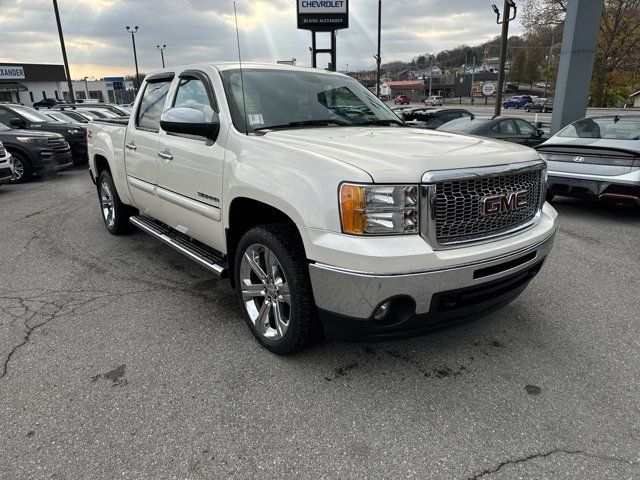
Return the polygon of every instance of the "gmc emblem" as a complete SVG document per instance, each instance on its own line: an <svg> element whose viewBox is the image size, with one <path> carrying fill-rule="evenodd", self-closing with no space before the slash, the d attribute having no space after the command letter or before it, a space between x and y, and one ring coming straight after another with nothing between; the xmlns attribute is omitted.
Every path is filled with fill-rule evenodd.
<svg viewBox="0 0 640 480"><path fill-rule="evenodd" d="M523 191L512 192L502 195L491 196L483 198L483 207L484 215L488 216L511 211L526 207L528 203L527 199L528 191L522 190Z"/></svg>

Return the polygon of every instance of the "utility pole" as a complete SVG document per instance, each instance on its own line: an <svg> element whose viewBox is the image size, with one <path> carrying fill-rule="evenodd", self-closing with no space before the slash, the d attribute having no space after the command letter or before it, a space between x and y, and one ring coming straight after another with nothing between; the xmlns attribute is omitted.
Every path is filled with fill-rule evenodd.
<svg viewBox="0 0 640 480"><path fill-rule="evenodd" d="M547 72L545 82L544 93L544 97L546 98L549 81L550 72L552 59L553 49L555 41L555 26L552 26L552 38L549 53L547 65Z"/></svg>
<svg viewBox="0 0 640 480"><path fill-rule="evenodd" d="M432 94L432 84L433 64L433 58L434 57L430 56L430 60L429 79L429 91L428 96L431 96Z"/></svg>
<svg viewBox="0 0 640 480"><path fill-rule="evenodd" d="M165 68L164 51L166 48L166 44L161 46L159 45L157 45L157 49L160 51L162 60L162 68Z"/></svg>
<svg viewBox="0 0 640 480"><path fill-rule="evenodd" d="M86 99L89 99L89 94L88 83L87 81L89 77L85 76L84 79L86 95Z"/></svg>
<svg viewBox="0 0 640 480"><path fill-rule="evenodd" d="M126 29L131 35L133 47L134 59L135 64L136 74L134 85L137 93L139 91L140 85L139 72L138 65L136 48L135 39L135 33L137 33L139 28L140 27L136 26L132 29L130 26L126 26Z"/></svg>
<svg viewBox="0 0 640 480"><path fill-rule="evenodd" d="M53 0L53 4L61 46L64 64L65 72L67 79L67 83L69 91L70 99L72 101L74 101L75 97L71 78L64 39L61 23L57 0Z"/></svg>
<svg viewBox="0 0 640 480"><path fill-rule="evenodd" d="M377 97L380 97L381 79L380 80L381 72L381 31L382 9L382 0L378 0L378 46L377 55L375 56L377 64L376 90Z"/></svg>
<svg viewBox="0 0 640 480"><path fill-rule="evenodd" d="M497 24L502 25L501 51L500 58L500 64L499 69L497 95L495 109L495 116L499 116L501 112L503 92L505 77L505 70L507 47L509 24L509 22L515 19L517 13L517 9L514 0L504 0L504 9L501 21L500 12L496 5L492 5L492 8L497 17ZM513 15L510 13L513 7Z"/></svg>

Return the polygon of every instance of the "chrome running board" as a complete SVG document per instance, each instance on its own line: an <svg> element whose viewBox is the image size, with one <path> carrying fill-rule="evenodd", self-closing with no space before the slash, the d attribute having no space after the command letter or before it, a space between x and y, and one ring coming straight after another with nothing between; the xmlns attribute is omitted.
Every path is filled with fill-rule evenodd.
<svg viewBox="0 0 640 480"><path fill-rule="evenodd" d="M166 225L143 216L138 215L130 217L130 222L140 229L156 238L189 258L213 273L219 278L227 278L228 274L228 268L226 263L220 254L198 242L197 243L186 236Z"/></svg>

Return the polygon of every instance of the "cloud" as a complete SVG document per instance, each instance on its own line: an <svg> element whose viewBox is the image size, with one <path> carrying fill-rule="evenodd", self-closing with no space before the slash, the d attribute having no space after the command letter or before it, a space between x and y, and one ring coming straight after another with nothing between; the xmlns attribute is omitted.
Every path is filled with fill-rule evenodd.
<svg viewBox="0 0 640 480"><path fill-rule="evenodd" d="M129 74L134 71L131 37L125 30L126 25L141 27L135 36L140 69L147 72L160 67L160 56L156 44L166 44L165 57L168 65L202 62L235 61L237 57L233 0L58 0L65 36L71 72L74 78ZM433 52L463 44L480 43L500 33L490 8L491 1L479 0L383 0L383 61L407 60L426 52ZM295 0L237 0L238 19L243 57L248 61L272 62L294 58L302 65L310 65L310 33L296 29ZM0 61L31 63L62 63L62 59L51 0L0 0L0 27L4 33L0 48ZM350 0L351 27L338 33L338 69L372 68L377 47L377 2L373 0ZM319 34L319 47L329 45L329 34ZM330 59L319 56L319 65L325 65ZM518 33L519 25L513 24L512 33Z"/></svg>

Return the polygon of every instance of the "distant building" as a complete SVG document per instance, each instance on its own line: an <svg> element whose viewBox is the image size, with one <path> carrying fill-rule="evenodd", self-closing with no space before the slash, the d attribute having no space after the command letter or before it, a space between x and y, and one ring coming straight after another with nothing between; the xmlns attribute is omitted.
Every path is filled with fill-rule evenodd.
<svg viewBox="0 0 640 480"><path fill-rule="evenodd" d="M36 64L0 63L0 101L23 103L30 106L34 103L44 99L50 98L62 100L70 100L64 65ZM72 81L76 100L93 99L111 103L128 103L133 100L133 82L124 82L123 84L106 79L97 81Z"/></svg>
<svg viewBox="0 0 640 480"><path fill-rule="evenodd" d="M633 102L633 107L640 107L640 91L638 91L629 96Z"/></svg>

